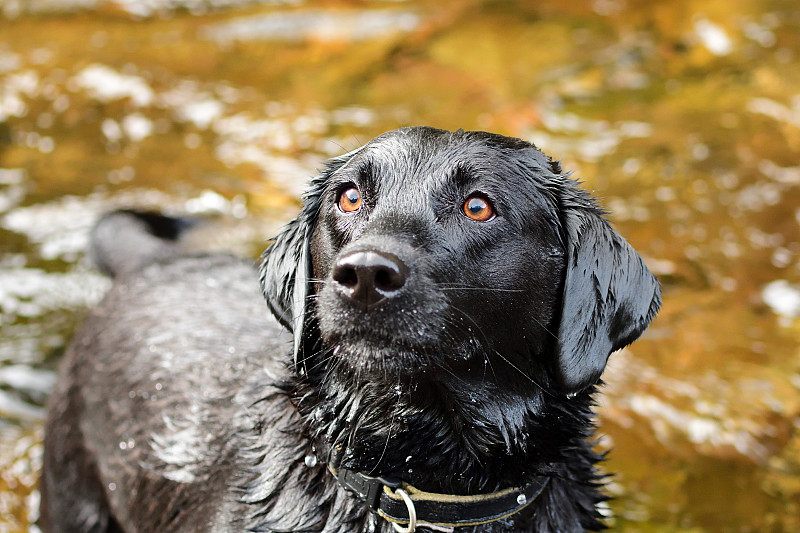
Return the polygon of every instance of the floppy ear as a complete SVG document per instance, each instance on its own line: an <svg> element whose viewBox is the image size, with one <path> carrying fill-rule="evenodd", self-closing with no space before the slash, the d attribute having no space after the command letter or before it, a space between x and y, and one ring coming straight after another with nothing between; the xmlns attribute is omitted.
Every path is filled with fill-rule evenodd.
<svg viewBox="0 0 800 533"><path fill-rule="evenodd" d="M312 228L313 217L309 217L303 212L294 219L273 239L273 244L263 253L260 274L263 293L270 311L282 325L294 334L294 359L297 364L302 337L305 314L305 303L308 293L308 280L310 268L308 245Z"/></svg>
<svg viewBox="0 0 800 533"><path fill-rule="evenodd" d="M310 241L320 210L323 195L332 174L347 162L355 151L329 161L325 170L312 180L304 199L303 206L299 215L287 224L277 236L273 238L273 244L263 253L260 274L262 290L270 311L281 324L293 333L294 341L293 353L295 366L302 360L303 335L306 324L306 305L310 292L310 280L312 276L312 259L310 255Z"/></svg>
<svg viewBox="0 0 800 533"><path fill-rule="evenodd" d="M568 261L564 286L558 348L557 374L566 393L575 393L596 382L603 371L610 353L635 341L648 326L660 307L660 288L657 280L645 265L642 259L623 237L618 234L603 217L600 210L588 201L589 205L569 205L564 208L563 219Z"/></svg>

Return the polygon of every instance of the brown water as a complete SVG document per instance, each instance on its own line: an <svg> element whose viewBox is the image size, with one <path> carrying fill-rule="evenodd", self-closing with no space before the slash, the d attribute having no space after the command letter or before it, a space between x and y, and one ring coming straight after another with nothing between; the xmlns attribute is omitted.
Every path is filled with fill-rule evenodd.
<svg viewBox="0 0 800 533"><path fill-rule="evenodd" d="M612 449L606 468L613 473L610 527L624 532L800 532L800 11L796 0L627 0L495 2L457 1L150 0L143 2L0 0L0 455L0 533L26 531L35 515L37 469L40 463L42 406L58 359L77 321L108 285L83 259L87 228L99 213L119 205L216 214L219 226L198 240L255 257L270 234L297 210L299 191L325 158L350 150L382 131L408 125L490 130L531 140L575 171L612 211L614 221L663 281L664 309L645 338L612 358L600 411L601 446Z"/></svg>

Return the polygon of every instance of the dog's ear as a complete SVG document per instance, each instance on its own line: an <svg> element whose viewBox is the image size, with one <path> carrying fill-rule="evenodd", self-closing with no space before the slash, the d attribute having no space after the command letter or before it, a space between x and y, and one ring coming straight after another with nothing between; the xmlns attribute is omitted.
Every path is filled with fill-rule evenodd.
<svg viewBox="0 0 800 533"><path fill-rule="evenodd" d="M562 220L568 258L563 294L562 313L558 336L559 341L556 373L566 393L575 393L596 382L603 371L610 353L631 343L646 329L657 312L661 304L659 283L633 248L612 228L599 209L589 200L584 206L582 200L563 207Z"/></svg>
<svg viewBox="0 0 800 533"><path fill-rule="evenodd" d="M308 191L304 196L303 206L298 216L286 225L263 254L260 272L262 290L270 311L281 324L293 333L294 341L294 360L296 366L301 359L307 318L306 313L306 303L311 292L310 285L312 274L312 260L310 254L310 242L320 210L323 194L326 190L331 175L348 161L355 151L328 161L325 169L311 181Z"/></svg>
<svg viewBox="0 0 800 533"><path fill-rule="evenodd" d="M260 274L262 289L269 309L280 323L294 333L295 360L296 360L302 334L306 298L308 294L308 279L310 267L308 255L308 244L312 229L309 218L303 212L294 219L273 239L273 244L263 253Z"/></svg>

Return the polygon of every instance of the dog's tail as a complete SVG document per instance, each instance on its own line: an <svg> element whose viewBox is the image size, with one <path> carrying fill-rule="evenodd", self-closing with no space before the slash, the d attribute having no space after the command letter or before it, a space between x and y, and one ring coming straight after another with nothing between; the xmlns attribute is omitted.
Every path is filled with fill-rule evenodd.
<svg viewBox="0 0 800 533"><path fill-rule="evenodd" d="M135 270L155 261L175 256L180 254L179 238L184 231L195 224L196 220L189 218L174 218L157 213L124 209L110 212L100 218L91 231L89 254L96 267L106 274L112 277Z"/></svg>

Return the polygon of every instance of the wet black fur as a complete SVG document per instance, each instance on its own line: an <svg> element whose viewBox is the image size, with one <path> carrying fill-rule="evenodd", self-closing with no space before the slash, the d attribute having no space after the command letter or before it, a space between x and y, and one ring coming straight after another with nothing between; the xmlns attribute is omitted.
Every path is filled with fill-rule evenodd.
<svg viewBox="0 0 800 533"><path fill-rule="evenodd" d="M651 321L660 303L658 284L635 252L608 224L594 201L549 158L524 141L485 133L409 128L382 135L360 149L336 159L312 181L299 217L289 223L264 254L261 275L263 294L277 322L266 316L253 269L231 256L180 255L174 236L143 230L141 250L158 250L168 240L171 253L154 252L142 267L140 255L129 249L108 262L116 283L71 343L49 408L42 487L45 531L224 531L339 532L392 530L336 484L325 465L333 449L341 453L343 466L382 476L396 475L423 490L469 495L523 484L536 475L552 476L543 494L522 512L492 524L457 530L489 532L562 532L600 529L601 478L594 469L599 457L592 450L592 397L609 353L635 340ZM333 289L330 272L340 254L355 250L389 251L409 266L409 279L400 294L368 312L351 305ZM483 223L470 220L460 211L465 199L476 192L492 202L498 217ZM335 206L338 193L356 185L364 202L358 212L345 214ZM114 221L124 227L146 227L129 211Z"/></svg>

